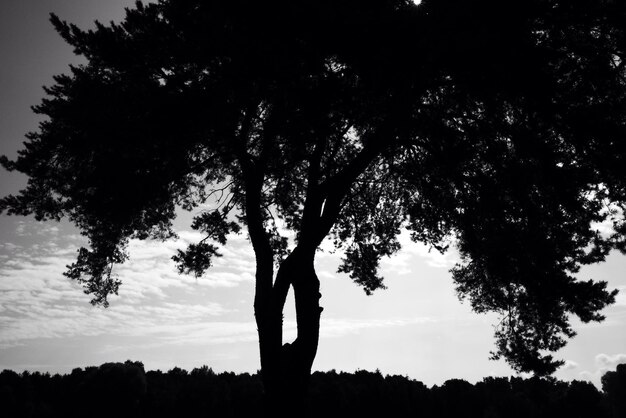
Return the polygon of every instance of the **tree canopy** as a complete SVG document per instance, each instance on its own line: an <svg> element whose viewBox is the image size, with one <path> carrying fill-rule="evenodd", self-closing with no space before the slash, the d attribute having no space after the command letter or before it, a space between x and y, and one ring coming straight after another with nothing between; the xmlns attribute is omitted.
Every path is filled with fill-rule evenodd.
<svg viewBox="0 0 626 418"><path fill-rule="evenodd" d="M516 370L548 374L561 364L550 355L575 334L569 322L572 314L585 322L603 320L600 310L614 301L615 291L607 291L606 283L575 278L582 265L603 261L611 249L625 250L623 210L626 203L625 78L626 6L619 0L560 1L554 0L423 0L419 6L408 0L190 1L162 0L128 9L124 20L83 30L52 15L55 28L86 62L55 78L35 112L46 117L13 162L3 157L2 166L29 175L28 186L17 195L1 199L0 208L10 214L32 215L41 220L69 218L90 240L65 275L82 283L96 304L107 304L107 296L118 291L120 280L111 272L114 264L125 262L128 239L168 239L176 236L171 224L178 206L191 211L219 194L217 209L198 214L191 225L207 238L174 256L181 272L202 275L230 233L246 226L259 265L280 264L292 251L316 249L327 235L345 253L341 269L368 293L385 286L378 272L379 259L399 251L398 233L408 228L413 239L443 251L455 244L463 259L451 272L460 298L468 300L476 312L496 311L503 317L496 330L496 357L504 356ZM280 227L296 232L295 250L280 232ZM257 295L266 286L257 269ZM611 224L612 233L602 233L596 225ZM278 278L267 286L283 287Z"/></svg>

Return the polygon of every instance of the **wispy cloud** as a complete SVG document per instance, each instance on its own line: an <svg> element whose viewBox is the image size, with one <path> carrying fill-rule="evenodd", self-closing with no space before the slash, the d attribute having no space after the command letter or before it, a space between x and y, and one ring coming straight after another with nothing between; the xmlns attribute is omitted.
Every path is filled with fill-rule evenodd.
<svg viewBox="0 0 626 418"><path fill-rule="evenodd" d="M24 221L17 221L16 224L15 234L20 237L43 236L56 236L60 231L60 227L55 224L42 222Z"/></svg>
<svg viewBox="0 0 626 418"><path fill-rule="evenodd" d="M227 322L219 321L200 321L177 325L166 324L154 325L145 324L129 333L133 337L143 337L144 342L135 344L134 347L143 349L167 346L187 346L194 345L205 346L246 342L254 342L258 340L257 328L254 321L239 321ZM348 335L357 334L368 329L398 327L421 323L432 322L430 318L424 318L373 320L363 320L332 318L326 319L322 318L320 334L321 339L337 338ZM284 325L283 342L293 341L298 333L295 321L285 321ZM108 344L106 351L120 351L129 349L127 344L122 345Z"/></svg>
<svg viewBox="0 0 626 418"><path fill-rule="evenodd" d="M36 296L30 296L31 303L12 303L0 316L0 348L20 345L27 340L42 338L65 338L83 336L107 335L136 337L155 334L168 330L175 330L181 335L190 324L209 323L228 311L220 305L213 302L201 305L194 305L167 303L151 305L146 304L137 306L125 304L107 309L93 308L86 304L60 304L41 300Z"/></svg>
<svg viewBox="0 0 626 418"><path fill-rule="evenodd" d="M77 248L85 244L81 236L59 234L60 229L31 221L18 222L14 236L25 240L25 244L3 243L0 248L3 257L0 261L0 348L20 345L23 341L38 338L60 338L109 334L134 336L150 333L154 334L170 328L179 330L190 324L205 324L222 315L235 311L230 307L225 308L211 297L214 289L234 287L253 281L254 262L249 245L243 236L234 236L222 257L217 259L207 275L198 279L177 273L171 257L176 250L199 238L195 232L182 231L178 240L167 242L131 241L129 245L130 261L115 268L114 272L123 282L119 296L110 296L111 305L109 309L94 308L89 304L90 296L84 294L80 285L63 276L66 266L75 260Z"/></svg>

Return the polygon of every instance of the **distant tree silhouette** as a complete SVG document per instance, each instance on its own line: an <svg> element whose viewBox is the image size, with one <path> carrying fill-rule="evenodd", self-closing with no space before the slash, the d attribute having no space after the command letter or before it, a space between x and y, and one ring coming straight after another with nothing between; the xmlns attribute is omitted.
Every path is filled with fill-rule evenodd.
<svg viewBox="0 0 626 418"><path fill-rule="evenodd" d="M569 386L564 402L566 409L563 414L563 416L580 418L594 416L602 416L603 409L602 402L602 394L592 383L584 381L572 381Z"/></svg>
<svg viewBox="0 0 626 418"><path fill-rule="evenodd" d="M77 397L82 408L82 413L89 416L102 417L118 416L123 417L133 417L137 415L140 399L146 394L147 384L143 364L128 361L124 363L106 363L97 368L92 368L87 371L86 375L78 389ZM102 402L102 399L115 401ZM99 405L95 409L94 405Z"/></svg>
<svg viewBox="0 0 626 418"><path fill-rule="evenodd" d="M464 416L470 418L479 417L482 415L476 400L477 399L473 385L466 381L461 379L449 379L440 387L433 387L433 394L438 404L438 416L445 417L453 417Z"/></svg>
<svg viewBox="0 0 626 418"><path fill-rule="evenodd" d="M607 396L612 414L614 418L626 416L626 364L618 364L615 371L606 372L602 377L601 381L603 390Z"/></svg>
<svg viewBox="0 0 626 418"><path fill-rule="evenodd" d="M4 417L81 418L87 416L114 416L144 418L187 416L249 417L259 413L262 403L263 388L259 374L216 373L206 366L189 371L176 368L163 372L158 370L145 372L140 362L127 361L74 370L68 375L55 375L24 372L20 374L7 370L0 372L0 403ZM557 418L586 417L603 418L622 417L623 398L615 386L605 387L611 392L599 392L591 383L576 381L568 383L548 378L487 378L473 385L461 379L450 379L440 386L426 387L423 383L401 376L384 376L379 372L358 371L354 373L333 372L315 372L311 377L311 387L308 407L312 416L358 416L364 418L386 416L401 417L444 418L461 416L487 418ZM605 375L612 383L619 370ZM137 387L137 378L144 383Z"/></svg>
<svg viewBox="0 0 626 418"><path fill-rule="evenodd" d="M503 315L496 332L495 358L503 356L515 369L546 375L562 364L550 355L575 334L568 321L572 313L585 322L602 320L599 310L615 300L605 283L574 279L581 265L602 261L611 249L624 250L626 225L620 215L626 203L626 142L624 138L625 3L617 0L564 1L550 0L423 0L419 6L408 0L277 1L227 0L163 0L129 9L123 22L85 31L51 16L56 29L86 62L57 77L35 112L46 117L14 161L2 158L3 167L29 175L28 186L17 195L2 198L0 208L10 214L33 215L40 220L70 218L89 239L89 248L81 248L65 275L83 284L95 303L107 306L107 296L118 291L120 280L112 273L114 265L126 261L128 239L167 239L176 236L171 224L177 207L192 210L218 196L216 209L198 214L191 225L206 238L173 256L180 272L202 276L230 234L245 226L256 256L256 292L254 306L259 335L262 376L270 406L302 402L319 340L320 288L313 264L316 250L327 235L346 253L340 268L368 293L385 286L377 271L380 259L399 251L398 233L406 227L414 239L445 252L453 238L464 260L452 270L458 294L478 312L494 311ZM294 290L298 332L295 342L282 346L282 311L290 287ZM591 224L608 221L616 232L604 236ZM281 227L296 232L295 246L291 249Z"/></svg>

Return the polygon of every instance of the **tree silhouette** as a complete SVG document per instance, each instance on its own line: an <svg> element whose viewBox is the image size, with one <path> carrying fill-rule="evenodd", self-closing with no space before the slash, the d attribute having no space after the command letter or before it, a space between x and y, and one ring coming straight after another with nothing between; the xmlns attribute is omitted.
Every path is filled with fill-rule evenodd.
<svg viewBox="0 0 626 418"><path fill-rule="evenodd" d="M58 417L111 416L147 418L190 416L246 417L258 413L262 403L262 386L260 376L227 372L218 374L206 366L188 372L179 368L163 372L159 370L144 372L142 363L127 361L123 363L111 363L73 370L71 375L55 375L24 372L20 374L7 370L0 372L0 399L5 417ZM378 417L382 414L397 417L451 418L460 416L487 418L505 417L524 418L596 417L601 418L623 417L623 387L613 386L601 392L590 382L573 381L569 383L550 378L487 378L473 385L462 380L454 379L429 388L422 383L402 376L384 376L378 372L357 371L353 373L332 372L314 372L311 377L310 397L308 406L312 416L341 416ZM615 377L614 372L608 372L604 376Z"/></svg>
<svg viewBox="0 0 626 418"><path fill-rule="evenodd" d="M601 379L602 387L608 399L614 417L624 416L626 412L626 402L625 398L626 392L626 364L618 364L615 371L609 371L604 374Z"/></svg>
<svg viewBox="0 0 626 418"><path fill-rule="evenodd" d="M335 1L163 0L129 9L124 20L85 31L52 16L55 29L86 61L45 89L48 96L33 110L47 117L29 138L16 160L1 159L4 168L28 174L29 182L19 195L2 198L0 208L10 214L33 215L40 220L68 218L89 238L89 248L82 248L65 275L83 284L95 303L107 306L107 296L117 293L120 282L112 273L113 265L125 262L128 239L167 239L176 236L171 224L178 206L190 211L218 195L218 208L195 216L192 226L207 238L173 256L181 272L202 275L231 233L245 226L256 256L255 317L258 325L263 383L270 405L300 401L305 394L319 339L320 293L313 262L318 245L329 235L345 255L340 268L368 293L385 286L377 271L380 259L401 249L396 235L406 227L415 240L444 251L454 243L464 259L452 271L458 294L478 312L495 311L503 317L496 331L495 358L503 356L515 369L549 375L562 363L550 356L575 334L568 321L572 313L585 322L604 319L598 312L615 298L604 282L580 281L573 277L582 265L602 261L611 249L624 250L626 225L621 216L626 200L626 143L624 139L624 90L625 5L617 0L564 1L424 0L419 6L408 0L349 0ZM298 333L294 343L282 345L282 311L290 287L294 290ZM279 226L295 232L295 246L281 235ZM615 230L604 235L593 225L607 221Z"/></svg>

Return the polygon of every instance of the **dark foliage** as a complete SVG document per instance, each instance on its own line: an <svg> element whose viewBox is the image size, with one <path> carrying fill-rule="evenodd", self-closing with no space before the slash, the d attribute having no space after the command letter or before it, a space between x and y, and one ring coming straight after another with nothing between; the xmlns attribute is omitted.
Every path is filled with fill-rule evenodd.
<svg viewBox="0 0 626 418"><path fill-rule="evenodd" d="M626 416L626 364L621 364L617 366L616 371L607 372L602 378L602 388L609 400L614 416L622 417Z"/></svg>
<svg viewBox="0 0 626 418"><path fill-rule="evenodd" d="M312 375L310 395L307 402L309 416L408 417L439 418L560 418L619 418L623 417L626 365L619 365L617 371L607 372L603 378L603 393L590 383L581 381L563 382L550 378L486 378L474 385L459 379L448 380L442 385L429 388L420 382L401 376L384 376L379 372L358 371L354 373L316 372ZM5 418L66 417L209 417L248 417L258 415L263 403L261 377L257 374L216 373L206 366L190 371L175 368L167 372L155 371L144 372L142 363L129 361L73 370L68 376L25 372L20 374L7 370L0 373L0 402Z"/></svg>

